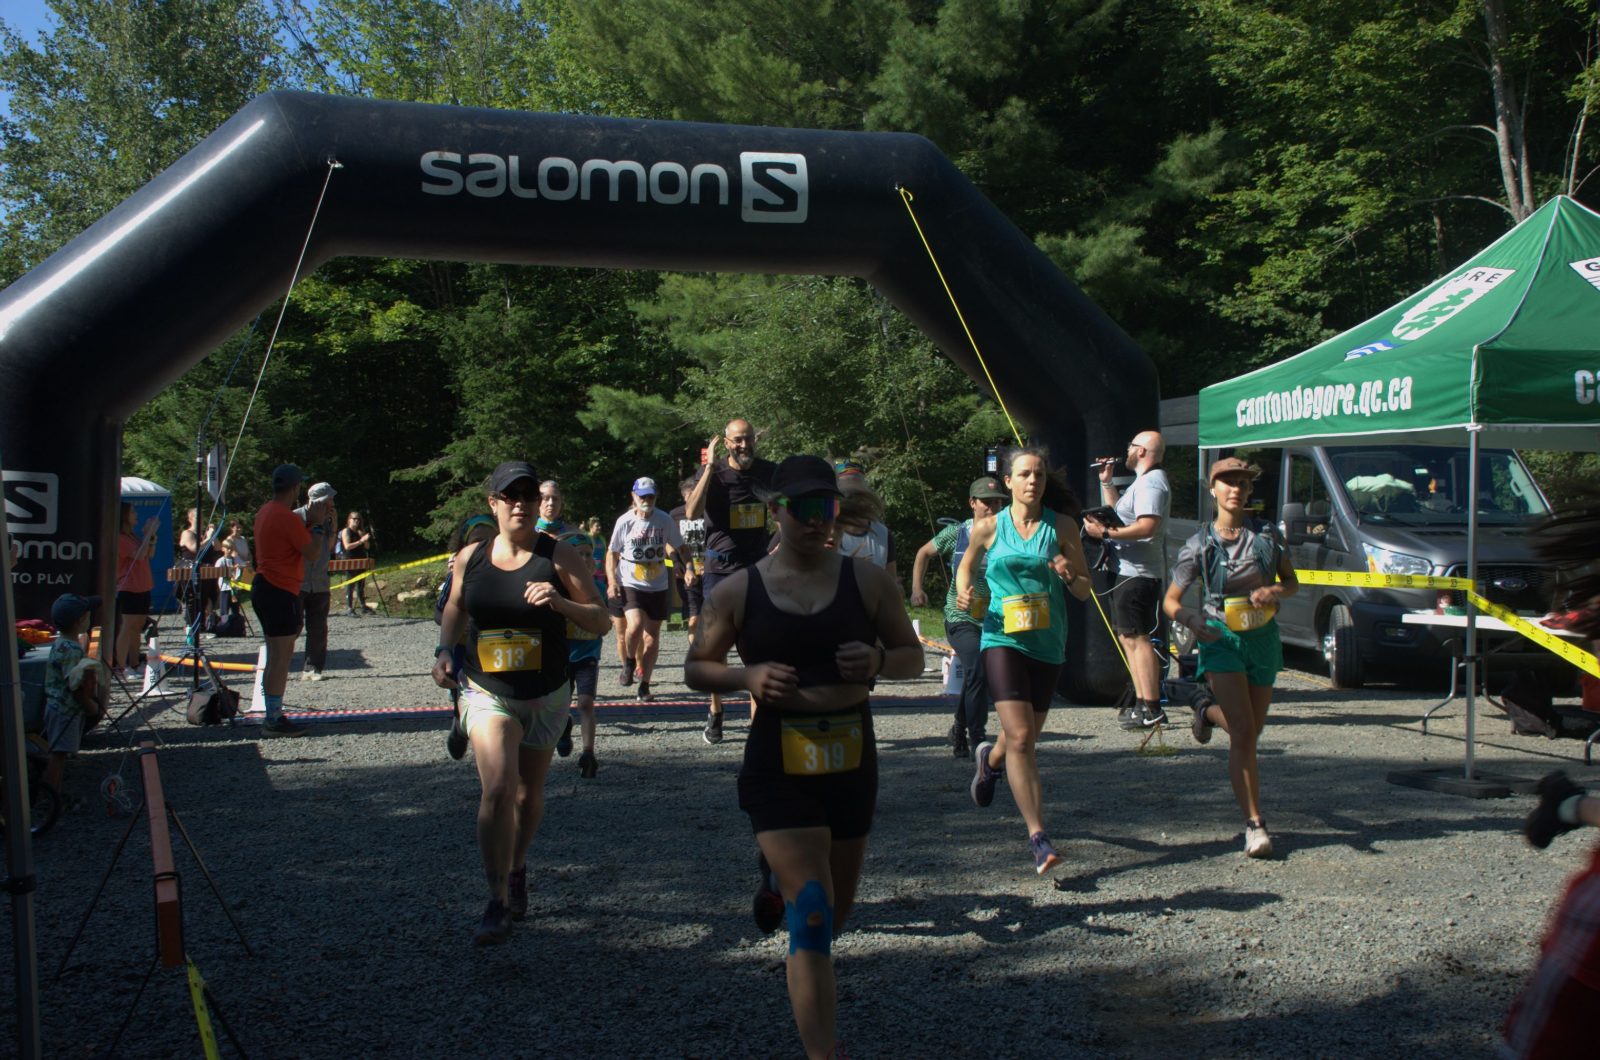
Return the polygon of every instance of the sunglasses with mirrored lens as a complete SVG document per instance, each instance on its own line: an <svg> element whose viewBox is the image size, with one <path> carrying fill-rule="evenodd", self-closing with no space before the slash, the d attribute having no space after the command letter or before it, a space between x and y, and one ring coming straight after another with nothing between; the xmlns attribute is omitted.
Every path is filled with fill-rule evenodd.
<svg viewBox="0 0 1600 1060"><path fill-rule="evenodd" d="M540 495L537 491L521 490L512 490L514 491L501 492L494 495L503 503L510 504L514 503L535 504L539 501Z"/></svg>
<svg viewBox="0 0 1600 1060"><path fill-rule="evenodd" d="M815 521L830 522L837 518L839 507L839 501L837 497L829 495L819 495L796 498L780 497L778 503L789 510L792 516L803 523Z"/></svg>

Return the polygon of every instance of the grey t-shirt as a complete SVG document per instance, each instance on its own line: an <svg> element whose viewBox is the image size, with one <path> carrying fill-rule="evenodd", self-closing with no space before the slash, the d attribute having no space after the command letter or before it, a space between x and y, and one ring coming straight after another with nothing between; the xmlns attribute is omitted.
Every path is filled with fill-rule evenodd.
<svg viewBox="0 0 1600 1060"><path fill-rule="evenodd" d="M1256 532L1249 526L1242 528L1236 542L1218 538L1223 545L1226 562L1226 578L1220 594L1201 592L1203 610L1208 618L1224 621L1220 598L1248 595L1255 589L1276 582L1276 574L1271 579L1264 577L1254 551ZM1172 582L1184 590L1201 579L1200 558L1207 527L1203 526L1184 543L1172 575Z"/></svg>
<svg viewBox="0 0 1600 1060"><path fill-rule="evenodd" d="M301 592L321 593L330 591L330 578L328 567L333 540L337 536L330 523L307 526L319 546L313 554L304 560L304 576L300 587ZM295 508L296 515L304 522L308 516L309 506Z"/></svg>
<svg viewBox="0 0 1600 1060"><path fill-rule="evenodd" d="M1164 545L1165 525L1170 509L1170 487L1164 471L1158 467L1137 476L1133 483L1119 497L1114 509L1124 526L1130 526L1139 518L1146 515L1156 516L1163 522L1153 537L1144 540L1116 539L1120 577L1134 577L1161 578L1164 571Z"/></svg>
<svg viewBox="0 0 1600 1060"><path fill-rule="evenodd" d="M623 514L616 520L609 548L619 556L618 566L621 584L638 590L654 592L663 591L669 587L669 575L665 564L667 544L678 550L684 548L677 521L657 507L647 519L641 519L633 508Z"/></svg>

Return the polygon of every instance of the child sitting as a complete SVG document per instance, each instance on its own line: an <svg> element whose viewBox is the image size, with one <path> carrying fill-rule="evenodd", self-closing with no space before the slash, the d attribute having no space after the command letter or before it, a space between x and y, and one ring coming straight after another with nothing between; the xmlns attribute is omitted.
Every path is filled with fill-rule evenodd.
<svg viewBox="0 0 1600 1060"><path fill-rule="evenodd" d="M46 665L44 722L50 757L43 776L44 783L60 794L67 756L77 753L83 732L95 726L104 716L110 681L100 661L87 657L81 638L89 630L93 611L101 605L101 598L67 593L58 597L52 606L51 620L61 634L51 648Z"/></svg>

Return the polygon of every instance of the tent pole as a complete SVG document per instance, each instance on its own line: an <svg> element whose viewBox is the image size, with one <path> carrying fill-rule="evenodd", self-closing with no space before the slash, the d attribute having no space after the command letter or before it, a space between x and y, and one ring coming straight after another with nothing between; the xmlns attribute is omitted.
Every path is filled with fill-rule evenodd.
<svg viewBox="0 0 1600 1060"><path fill-rule="evenodd" d="M1465 703L1466 729L1465 780L1474 780L1475 750L1475 699L1477 676L1478 647L1476 623L1476 609L1469 598L1466 609L1465 676L1466 682ZM1479 495L1479 451L1480 427L1475 424L1469 426L1469 493L1470 503L1468 529L1468 568L1467 575L1475 590L1477 585L1477 550Z"/></svg>
<svg viewBox="0 0 1600 1060"><path fill-rule="evenodd" d="M5 517L0 513L0 628L8 631L7 644L0 654L0 726L4 757L4 805L6 813L5 862L6 883L10 896L15 984L16 1044L18 1057L31 1060L41 1055L41 1041L36 929L34 912L35 868L30 830L27 762L24 747L24 724L18 659L9 632L14 630L15 612L13 602L10 541Z"/></svg>

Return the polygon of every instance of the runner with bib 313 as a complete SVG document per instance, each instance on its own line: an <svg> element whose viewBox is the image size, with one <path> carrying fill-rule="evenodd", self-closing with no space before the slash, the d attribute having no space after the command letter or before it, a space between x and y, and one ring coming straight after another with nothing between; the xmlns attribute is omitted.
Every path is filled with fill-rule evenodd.
<svg viewBox="0 0 1600 1060"><path fill-rule="evenodd" d="M998 778L1005 776L1027 830L1037 873L1042 875L1061 860L1046 834L1042 814L1042 794L1036 752L1064 661L1067 632L1066 592L1083 601L1093 592L1076 520L1081 507L1062 477L1048 470L1044 449L1031 447L1009 451L1005 458L1005 483L1013 502L994 517L975 521L969 545L957 571L957 605L970 613L986 596L975 587L981 571L987 587L987 609L982 620L981 648L988 686L1002 730L994 742L977 746L971 796L980 808L990 805Z"/></svg>

